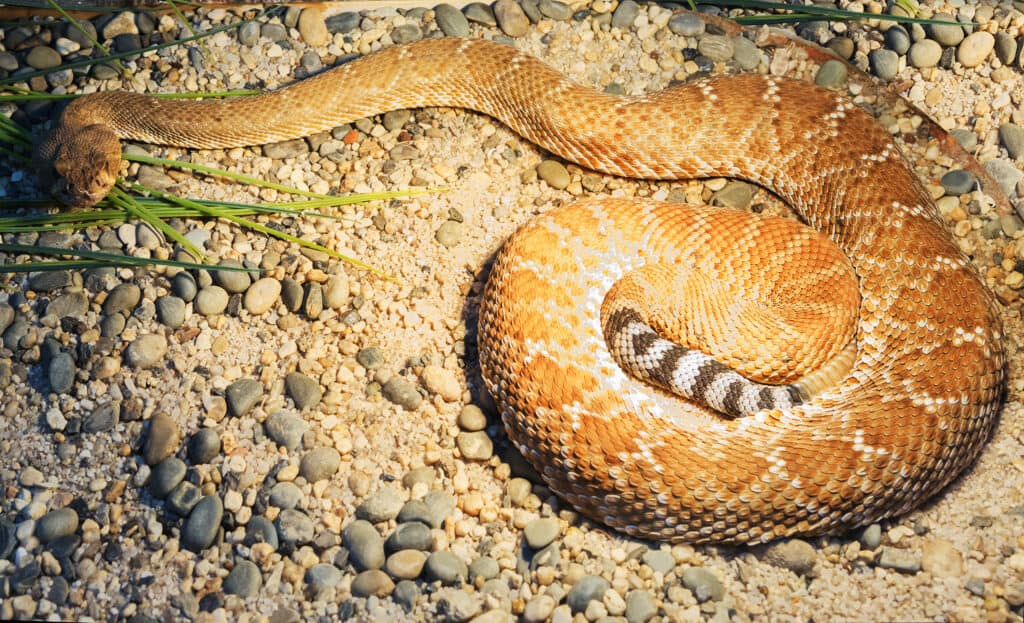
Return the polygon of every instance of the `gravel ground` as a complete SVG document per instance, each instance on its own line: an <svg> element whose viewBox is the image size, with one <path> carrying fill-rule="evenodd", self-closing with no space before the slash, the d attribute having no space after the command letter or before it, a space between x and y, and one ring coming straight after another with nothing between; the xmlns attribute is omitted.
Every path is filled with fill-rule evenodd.
<svg viewBox="0 0 1024 623"><path fill-rule="evenodd" d="M89 39L59 23L4 28L0 72L52 69L22 84L57 93L124 87L153 92L279 87L349 57L418 38L448 35L499 38L540 57L582 83L635 94L708 72L758 71L802 77L843 91L873 110L901 141L955 233L1003 304L1011 376L1000 426L976 465L924 509L856 533L749 548L670 546L627 539L577 517L553 496L510 449L480 384L475 355L475 312L490 256L515 228L534 214L587 194L685 199L785 214L786 208L760 189L728 180L657 184L600 176L550 158L490 118L449 109L397 111L305 139L247 149L189 152L145 146L129 147L228 168L319 192L362 192L421 186L447 186L445 193L340 210L341 220L276 219L275 226L360 259L398 278L392 283L314 253L212 221L173 223L218 264L259 268L259 273L97 269L7 278L0 294L0 481L0 617L90 620L266 620L625 621L872 620L1021 621L1024 604L1024 425L1019 349L1024 258L1021 172L1015 160L1024 155L1020 45L1024 14L1009 4L931 3L922 10L980 25L948 28L807 22L795 34L831 49L919 108L955 137L1010 199L1001 203L979 190L967 157L946 154L914 108L877 97L869 79L835 61L819 64L801 46L767 47L772 31L751 29L738 36L688 14L627 1L499 3L358 13L299 9L213 36L201 47L177 46L124 61L136 81L121 85L113 68L53 69L92 50ZM100 248L145 257L168 257L178 252L145 225L7 237L3 241ZM175 18L124 13L86 25L118 52L188 35ZM152 186L212 199L278 200L279 193L133 164L126 172ZM6 197L35 196L31 176L2 164L0 178ZM248 17L216 8L188 14L201 31ZM41 123L53 112L49 102L5 110L25 125ZM843 8L878 13L880 2L847 2Z"/></svg>

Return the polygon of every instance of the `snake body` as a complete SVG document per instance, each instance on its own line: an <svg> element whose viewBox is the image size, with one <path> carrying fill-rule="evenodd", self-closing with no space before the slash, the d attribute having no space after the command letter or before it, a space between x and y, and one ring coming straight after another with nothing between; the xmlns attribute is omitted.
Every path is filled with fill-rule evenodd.
<svg viewBox="0 0 1024 623"><path fill-rule="evenodd" d="M758 75L703 79L640 97L615 96L575 84L544 64L509 47L486 41L435 39L384 50L271 93L228 101L182 102L119 92L100 93L75 100L36 152L60 192L77 204L93 203L111 175L98 154L120 138L199 148L220 148L300 137L387 110L433 106L461 107L488 114L544 149L590 169L619 176L662 180L722 176L747 179L774 192L790 205L808 226L722 209L596 198L547 213L523 226L498 252L481 302L478 339L482 374L512 440L555 492L582 513L631 535L690 542L759 542L782 536L832 533L908 511L945 486L976 458L995 423L1005 377L1000 323L992 298L941 222L933 202L885 130L867 113L833 92L802 83ZM795 321L763 320L768 336L745 328L767 314L762 299L797 299ZM746 307L713 308L700 301L699 286L755 301ZM92 133L84 146L76 138L85 128ZM821 369L833 372L811 383Z"/></svg>

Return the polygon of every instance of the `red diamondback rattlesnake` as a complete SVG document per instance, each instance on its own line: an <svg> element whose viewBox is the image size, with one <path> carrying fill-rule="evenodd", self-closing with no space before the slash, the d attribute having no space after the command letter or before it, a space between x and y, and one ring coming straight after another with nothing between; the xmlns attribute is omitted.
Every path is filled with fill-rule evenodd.
<svg viewBox="0 0 1024 623"><path fill-rule="evenodd" d="M694 542L756 542L787 535L833 533L908 511L943 487L976 458L996 421L1005 375L1000 323L991 297L942 224L930 198L887 133L867 113L832 92L802 83L756 75L701 80L641 97L621 97L576 85L537 60L493 42L437 38L382 51L274 92L230 101L182 102L109 91L76 99L36 151L43 182L73 205L91 205L104 195L116 177L121 138L196 148L243 146L295 138L388 110L432 106L464 107L493 116L532 142L572 162L614 175L658 180L722 176L752 180L784 198L809 226L727 210L596 198L549 212L521 228L500 250L485 290L479 317L480 367L510 436L555 492L588 516L635 536ZM623 371L621 364L638 376L692 398L677 398ZM723 298L722 308L704 300Z"/></svg>

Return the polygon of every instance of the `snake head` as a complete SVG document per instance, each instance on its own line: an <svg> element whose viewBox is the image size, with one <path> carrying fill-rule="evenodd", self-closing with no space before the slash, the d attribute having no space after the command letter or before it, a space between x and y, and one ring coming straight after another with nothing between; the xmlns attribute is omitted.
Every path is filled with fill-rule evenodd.
<svg viewBox="0 0 1024 623"><path fill-rule="evenodd" d="M119 139L109 127L101 125L92 125L72 130L62 124L45 136L37 146L33 158L42 189L50 193L61 202L75 209L84 209L92 206L105 197L114 185L120 168L121 148Z"/></svg>

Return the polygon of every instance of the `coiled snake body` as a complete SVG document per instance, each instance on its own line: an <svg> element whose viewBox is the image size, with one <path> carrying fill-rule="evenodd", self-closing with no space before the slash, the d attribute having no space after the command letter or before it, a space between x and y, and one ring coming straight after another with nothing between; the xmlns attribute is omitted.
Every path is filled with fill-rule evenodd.
<svg viewBox="0 0 1024 623"><path fill-rule="evenodd" d="M905 512L941 489L977 457L996 420L1004 379L1000 323L991 297L942 224L932 201L888 135L870 115L833 93L802 83L756 75L701 80L641 97L622 97L575 85L542 63L509 47L485 41L438 39L388 49L269 94L228 101L180 102L110 91L74 101L36 151L44 179L72 204L93 204L114 181L121 138L200 148L257 144L301 136L392 109L437 106L465 107L493 116L535 144L588 168L619 176L658 179L728 176L756 182L783 198L809 226L727 210L598 198L549 212L521 228L498 252L478 315L480 362L484 381L500 409L508 434L556 493L586 515L632 535L691 542L756 542L787 535L830 533Z"/></svg>

